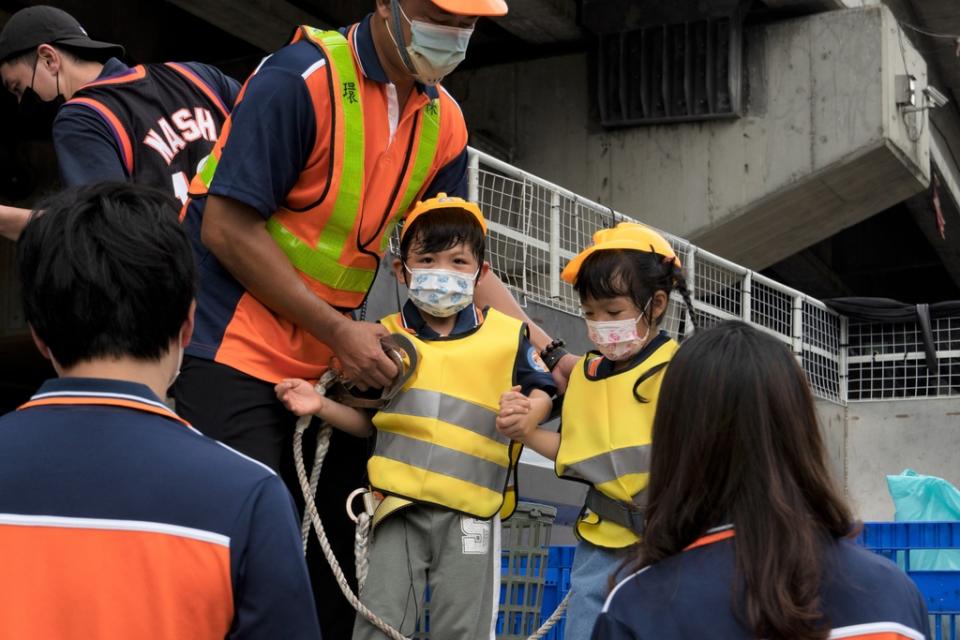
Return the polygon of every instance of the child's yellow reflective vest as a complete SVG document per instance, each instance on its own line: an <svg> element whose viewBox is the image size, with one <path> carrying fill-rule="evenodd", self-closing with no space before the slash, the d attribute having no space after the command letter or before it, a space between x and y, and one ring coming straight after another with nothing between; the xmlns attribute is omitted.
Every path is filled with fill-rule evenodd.
<svg viewBox="0 0 960 640"><path fill-rule="evenodd" d="M563 404L561 438L555 469L558 476L591 484L586 506L575 527L578 537L602 548L623 548L638 542L648 480L653 421L664 370L662 366L669 362L678 346L673 340L669 340L640 362L626 370L601 379L596 378L595 373L601 357L585 357L575 366L570 378ZM655 367L661 368L637 387L636 392L649 402L641 403L634 398L634 388L639 376Z"/></svg>
<svg viewBox="0 0 960 640"><path fill-rule="evenodd" d="M517 462L522 446L499 434L495 424L501 395L513 386L515 362L524 328L520 321L490 309L480 327L466 336L426 340L410 335L420 357L417 369L397 396L372 419L378 431L374 453L368 464L369 481L375 490L421 503L434 504L483 519L491 518L498 513L505 518L513 512L516 504L515 481ZM392 333L405 332L398 313L380 321Z"/></svg>

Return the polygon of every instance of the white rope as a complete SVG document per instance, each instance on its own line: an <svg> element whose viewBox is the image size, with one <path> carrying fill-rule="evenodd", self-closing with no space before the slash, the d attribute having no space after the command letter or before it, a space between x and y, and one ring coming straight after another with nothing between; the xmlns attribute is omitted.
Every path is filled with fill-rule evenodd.
<svg viewBox="0 0 960 640"><path fill-rule="evenodd" d="M570 589L551 615L536 632L527 638L527 640L539 640L543 638L562 617L570 599L571 592Z"/></svg>
<svg viewBox="0 0 960 640"><path fill-rule="evenodd" d="M367 579L367 575L369 570L369 561L368 557L371 522L371 517L363 510L358 517L355 538L355 548L356 576L358 584L358 593L362 594L364 585Z"/></svg>
<svg viewBox="0 0 960 640"><path fill-rule="evenodd" d="M310 496L315 498L318 485L319 477L323 461L329 448L329 436L325 439L318 437L314 460L309 481ZM305 507L302 518L301 527L301 534L304 556L307 552L311 523L309 512ZM336 381L336 374L329 369L315 385L314 390L322 396L326 396L326 389ZM303 431L310 425L311 416L305 416L298 419L297 428L304 422Z"/></svg>
<svg viewBox="0 0 960 640"><path fill-rule="evenodd" d="M323 439L318 437L314 460L309 481L310 496L316 496L322 460L324 459L329 448L329 438ZM311 521L309 511L304 509L301 526L301 534L304 554L306 555L308 544L310 537ZM308 417L307 425L310 421Z"/></svg>
<svg viewBox="0 0 960 640"><path fill-rule="evenodd" d="M310 423L310 416L306 416L298 420L294 434L294 454L297 474L308 512L322 550L343 594L353 607L376 627L393 640L411 640L382 620L362 603L353 592L330 546L313 497L310 491L310 482L305 468L302 449L304 432ZM325 424L318 435L317 454L313 467L318 470L329 447L331 428Z"/></svg>

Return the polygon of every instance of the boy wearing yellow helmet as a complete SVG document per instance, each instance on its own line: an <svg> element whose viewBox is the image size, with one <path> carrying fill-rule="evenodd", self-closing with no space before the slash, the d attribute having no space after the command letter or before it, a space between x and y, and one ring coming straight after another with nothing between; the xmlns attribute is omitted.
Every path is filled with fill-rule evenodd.
<svg viewBox="0 0 960 640"><path fill-rule="evenodd" d="M397 278L407 286L410 298L401 312L380 320L390 333L408 333L419 358L412 375L388 405L371 417L317 394L306 380L283 380L276 388L279 399L297 415L316 415L336 427L362 437L376 427L376 446L367 467L370 486L386 496L377 511L369 558L369 577L360 598L381 619L410 636L421 617L426 586L431 587L430 630L434 638L491 638L496 618L500 572L499 519L511 515L516 503L515 476L521 446L500 433L497 426L521 420L542 421L550 413L555 384L530 343L525 323L488 308L481 310L473 304L473 287L490 269L484 258L486 224L478 205L442 194L417 205L407 218L401 234L400 258L394 264ZM384 637L364 618L358 615L353 636L357 640ZM499 411L503 394L520 396L529 405L524 412Z"/></svg>
<svg viewBox="0 0 960 640"><path fill-rule="evenodd" d="M589 337L598 351L588 353L573 369L564 400L560 433L538 428L531 419L500 430L503 434L555 461L557 476L589 484L588 496L574 529L579 540L571 575L571 599L567 610L566 640L587 640L605 599L609 578L627 556L627 549L641 540L653 419L663 372L678 345L660 329L673 290L680 292L693 318L693 309L677 257L667 240L651 229L636 223L620 223L616 228L597 231L592 244L566 265L561 277L574 286L580 297ZM502 411L527 404L523 398L506 398Z"/></svg>

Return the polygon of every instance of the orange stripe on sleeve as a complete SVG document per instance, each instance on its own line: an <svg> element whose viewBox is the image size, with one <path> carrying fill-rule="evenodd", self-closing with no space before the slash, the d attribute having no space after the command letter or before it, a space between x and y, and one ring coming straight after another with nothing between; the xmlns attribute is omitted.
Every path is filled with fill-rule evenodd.
<svg viewBox="0 0 960 640"><path fill-rule="evenodd" d="M67 105L80 104L92 109L101 115L108 123L113 130L119 144L123 162L129 176L133 175L134 166L133 157L133 148L128 133L116 115L104 104L96 100L89 98L82 97L72 99L66 103Z"/></svg>

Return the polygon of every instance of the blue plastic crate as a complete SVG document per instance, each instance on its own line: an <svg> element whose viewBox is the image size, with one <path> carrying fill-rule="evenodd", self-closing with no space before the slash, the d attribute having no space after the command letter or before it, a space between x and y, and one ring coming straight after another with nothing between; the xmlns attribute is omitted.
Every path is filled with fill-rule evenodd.
<svg viewBox="0 0 960 640"><path fill-rule="evenodd" d="M570 575L574 557L575 546L552 546L549 550L547 567L541 607L541 624L551 615L570 588ZM544 638L547 640L562 640L565 628L565 614Z"/></svg>
<svg viewBox="0 0 960 640"><path fill-rule="evenodd" d="M503 580L499 594L499 610L496 626L496 635L522 635L531 629L536 629L537 622L534 618L538 592L542 588L534 581L511 581ZM550 572L543 564L547 559L536 556L519 555L509 556L505 552L501 557L501 575L524 576L542 576L547 580ZM534 606L534 614L524 611ZM532 568L532 574L527 570ZM509 609L506 613L503 609Z"/></svg>
<svg viewBox="0 0 960 640"><path fill-rule="evenodd" d="M931 616L931 629L934 640L958 640L960 627L960 571L916 571L911 569L911 557L926 550L960 549L960 522L876 522L865 524L857 542L866 548L895 562L904 569L917 585L925 599Z"/></svg>

